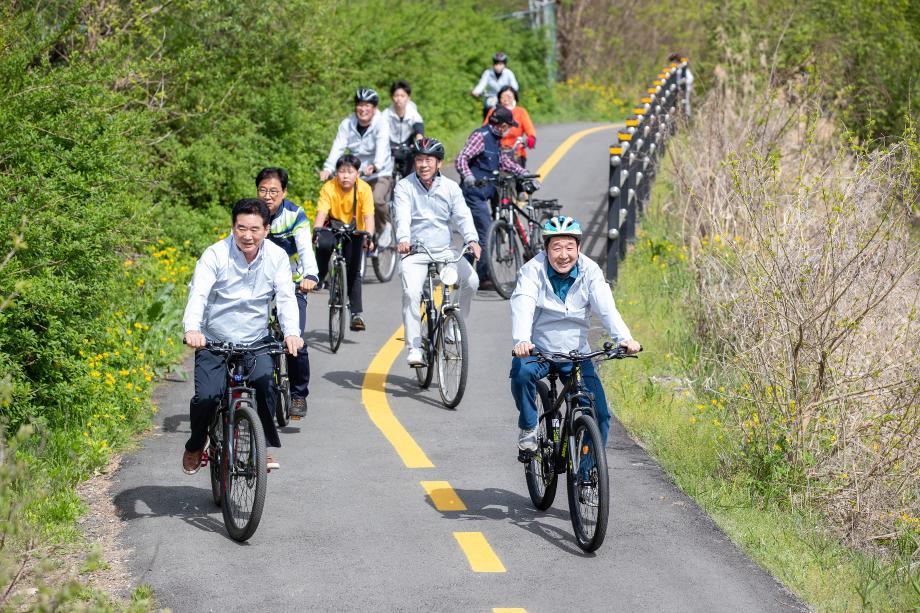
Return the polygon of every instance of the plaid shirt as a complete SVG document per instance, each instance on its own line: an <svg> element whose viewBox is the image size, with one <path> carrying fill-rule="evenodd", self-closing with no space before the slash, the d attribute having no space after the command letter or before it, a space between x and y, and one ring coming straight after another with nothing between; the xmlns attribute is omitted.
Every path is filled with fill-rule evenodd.
<svg viewBox="0 0 920 613"><path fill-rule="evenodd" d="M472 175L469 165L469 161L483 152L485 148L483 135L477 130L471 134L460 153L456 159L455 164L457 170L461 178ZM517 175L527 173L526 169L515 163L510 155L504 151L500 149L500 169L507 172ZM497 136L501 137L490 124L489 129Z"/></svg>

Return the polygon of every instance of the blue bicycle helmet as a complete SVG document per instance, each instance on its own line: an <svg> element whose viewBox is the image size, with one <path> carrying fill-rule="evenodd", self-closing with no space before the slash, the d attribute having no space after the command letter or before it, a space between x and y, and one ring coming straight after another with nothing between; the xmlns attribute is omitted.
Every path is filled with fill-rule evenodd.
<svg viewBox="0 0 920 613"><path fill-rule="evenodd" d="M549 239L555 236L571 236L580 244L582 234L582 230L578 221L571 217L559 215L548 219L544 224L542 229L544 245L548 244Z"/></svg>

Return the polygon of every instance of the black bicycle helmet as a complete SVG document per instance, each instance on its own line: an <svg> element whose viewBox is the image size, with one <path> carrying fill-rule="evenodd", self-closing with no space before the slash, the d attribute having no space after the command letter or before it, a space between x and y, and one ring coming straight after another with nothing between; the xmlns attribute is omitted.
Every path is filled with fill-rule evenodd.
<svg viewBox="0 0 920 613"><path fill-rule="evenodd" d="M436 139L428 137L423 137L416 140L413 147L414 153L420 155L428 155L433 156L440 160L443 160L445 156L445 149L442 143Z"/></svg>
<svg viewBox="0 0 920 613"><path fill-rule="evenodd" d="M379 102L379 94L372 88L361 87L356 90L354 98L354 103L357 104L361 102L365 102L373 104L374 106L378 106Z"/></svg>
<svg viewBox="0 0 920 613"><path fill-rule="evenodd" d="M497 52L492 56L493 64L499 63L503 63L507 64L508 59L508 55L503 52Z"/></svg>

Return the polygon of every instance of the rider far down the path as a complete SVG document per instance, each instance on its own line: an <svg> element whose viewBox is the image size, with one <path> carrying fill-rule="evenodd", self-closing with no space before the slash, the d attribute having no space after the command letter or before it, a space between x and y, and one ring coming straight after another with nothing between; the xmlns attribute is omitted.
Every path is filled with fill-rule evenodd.
<svg viewBox="0 0 920 613"><path fill-rule="evenodd" d="M490 202L496 190L494 183L482 181L493 177L493 173L500 170L517 175L526 173L526 169L515 163L509 154L502 150L501 139L510 128L517 125L513 118L511 111L504 107L497 107L491 115L488 124L472 131L455 162L456 169L462 181L462 193L473 217L480 244L486 247L486 238L491 222ZM487 267L481 259L477 266L481 289L490 289L494 287L488 273Z"/></svg>
<svg viewBox="0 0 920 613"><path fill-rule="evenodd" d="M511 86L516 92L520 89L516 78L511 69L507 68L508 56L503 52L496 52L492 58L492 68L484 70L478 83L470 92L473 97L482 97L482 111L484 119L490 109L497 105L499 91L506 86Z"/></svg>
<svg viewBox="0 0 920 613"><path fill-rule="evenodd" d="M443 146L437 139L423 137L415 142L414 153L415 172L398 182L394 192L397 246L399 253L409 254L413 242L421 242L436 259L451 251L451 224L458 228L464 240L470 247L476 260L480 257L480 244L470 211L465 203L463 194L458 184L439 172L446 152ZM421 349L420 306L422 287L428 271L429 256L424 253L416 253L403 258L401 269L403 296L403 319L405 330L405 341L408 352L407 360L410 367L425 366ZM459 276L459 300L462 318L468 317L473 296L479 285L479 279L469 262L462 258L456 263Z"/></svg>
<svg viewBox="0 0 920 613"><path fill-rule="evenodd" d="M543 353L591 352L588 340L592 312L596 312L609 336L630 354L638 353L642 347L632 336L616 307L611 291L599 266L590 258L580 253L581 227L572 217L558 216L547 221L543 227L544 249L521 268L511 302L514 345L511 372L511 391L519 412L519 450L532 452L537 450L537 382L552 372L558 372L564 377L571 372L572 364L558 365L552 362L542 362L528 357L534 348ZM603 387L591 361L582 363L583 377L595 399L598 426L605 446L609 429L610 414Z"/></svg>
<svg viewBox="0 0 920 613"><path fill-rule="evenodd" d="M388 122L382 113L378 111L379 95L374 89L362 87L357 89L354 98L354 112L341 122L327 158L319 175L322 182L328 180L334 172L336 162L346 151L355 156L361 161L360 173L372 188L375 211L375 227L382 232L385 224L389 223L387 201L392 185L393 163L390 146L390 138Z"/></svg>
<svg viewBox="0 0 920 613"><path fill-rule="evenodd" d="M355 155L347 154L340 157L335 164L335 178L326 182L320 192L314 224L320 279L326 279L331 255L336 247L336 240L332 233L326 230L327 226L354 225L355 229L373 234L375 227L373 194L370 185L359 177L360 160ZM366 326L363 316L361 266L365 248L373 245L365 245L365 237L348 237L343 249L346 260L348 298L351 315L351 330L364 330Z"/></svg>
<svg viewBox="0 0 920 613"><path fill-rule="evenodd" d="M296 355L304 344L298 323L298 309L288 255L282 248L265 239L269 232L271 215L262 199L239 200L232 209L232 234L207 248L197 263L189 288L188 300L183 319L185 343L196 350L194 379L195 393L190 403L190 436L185 445L182 462L185 473L194 474L198 470L209 424L226 390L227 384L225 358L204 348L208 341L246 345L272 341L268 328L268 317L271 301L275 297L286 347L289 355ZM281 447L274 417L273 361L269 354L246 356L249 379L256 391L258 412L268 447ZM272 457L268 455L268 469L279 467Z"/></svg>
<svg viewBox="0 0 920 613"><path fill-rule="evenodd" d="M502 149L509 150L515 162L526 168L527 149L534 149L536 141L536 129L526 109L518 104L518 92L510 85L502 88L498 94L499 104L512 112L512 116L517 125L510 128L501 139ZM491 115L495 111L490 110L482 124L487 125Z"/></svg>
<svg viewBox="0 0 920 613"><path fill-rule="evenodd" d="M268 239L286 251L289 258L293 282L300 291L295 293L299 311L299 329L302 336L306 328L307 310L307 293L315 287L319 279L318 268L313 248L309 221L303 209L287 199L288 174L283 168L270 168L261 169L255 180L258 196L268 207L271 214L271 223ZM291 389L291 414L297 417L305 417L307 410L306 398L309 394L310 368L308 349L305 343L296 356L287 357Z"/></svg>

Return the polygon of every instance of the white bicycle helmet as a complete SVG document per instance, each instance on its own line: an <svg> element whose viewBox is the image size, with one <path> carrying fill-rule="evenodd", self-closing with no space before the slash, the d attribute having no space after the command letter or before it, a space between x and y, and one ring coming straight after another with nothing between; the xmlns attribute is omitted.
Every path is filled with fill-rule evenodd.
<svg viewBox="0 0 920 613"><path fill-rule="evenodd" d="M571 217L559 215L548 219L544 224L542 229L544 244L551 238L555 236L572 236L579 244L582 234L582 230L578 221Z"/></svg>

